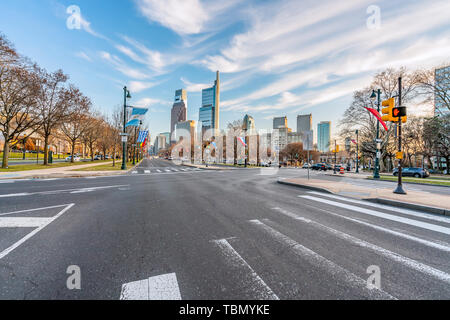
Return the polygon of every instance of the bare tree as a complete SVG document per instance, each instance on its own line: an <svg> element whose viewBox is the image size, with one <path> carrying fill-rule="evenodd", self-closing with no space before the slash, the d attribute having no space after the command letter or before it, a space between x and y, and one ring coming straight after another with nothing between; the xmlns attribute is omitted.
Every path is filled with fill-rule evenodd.
<svg viewBox="0 0 450 320"><path fill-rule="evenodd" d="M17 53L10 43L0 34L0 130L4 139L4 146L2 164L2 168L8 168L9 150L11 146L28 137L35 131L39 122L36 116L36 107L35 93L39 83L37 75L31 71L29 66Z"/></svg>
<svg viewBox="0 0 450 320"><path fill-rule="evenodd" d="M90 99L84 96L77 88L71 87L70 91L70 95L68 98L68 103L70 112L68 117L66 121L61 125L61 130L71 145L71 162L74 163L74 156L76 144L85 132L91 125L92 118L89 113L91 107L91 103Z"/></svg>
<svg viewBox="0 0 450 320"><path fill-rule="evenodd" d="M70 106L71 90L65 87L68 77L61 69L53 73L49 73L43 69L37 68L37 71L41 78L41 84L38 91L37 98L37 104L41 126L41 134L44 139L44 165L48 165L48 155L46 151L48 148L49 142L49 138L62 123L67 120L70 115Z"/></svg>
<svg viewBox="0 0 450 320"><path fill-rule="evenodd" d="M89 117L91 118L88 121L86 129L83 133L81 138L88 147L90 151L91 161L94 161L94 158L95 148L100 137L102 126L104 120L100 115L96 114Z"/></svg>

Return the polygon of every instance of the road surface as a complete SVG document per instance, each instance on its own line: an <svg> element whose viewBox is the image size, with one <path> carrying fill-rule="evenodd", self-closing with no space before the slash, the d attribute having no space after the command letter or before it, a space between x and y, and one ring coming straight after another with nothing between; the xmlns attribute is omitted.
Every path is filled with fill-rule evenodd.
<svg viewBox="0 0 450 320"><path fill-rule="evenodd" d="M271 171L254 169L208 171L177 165L167 161L146 159L135 172L122 176L73 179L60 179L29 181L9 181L0 183L0 299L182 299L191 300L262 299L450 299L450 218L345 199L276 184L277 177L293 177L303 174L298 170L282 170L273 176ZM81 290L69 284L79 283Z"/></svg>

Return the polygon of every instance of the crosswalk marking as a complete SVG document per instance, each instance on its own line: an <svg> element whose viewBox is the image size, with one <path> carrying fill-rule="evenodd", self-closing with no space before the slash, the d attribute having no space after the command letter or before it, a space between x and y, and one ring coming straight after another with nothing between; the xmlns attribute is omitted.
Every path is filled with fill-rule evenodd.
<svg viewBox="0 0 450 320"><path fill-rule="evenodd" d="M357 212L381 218L402 223L433 231L445 234L450 235L450 228L445 227L424 222L402 217L390 214L388 214L368 209L338 202L310 196L298 196L301 198L330 205Z"/></svg>
<svg viewBox="0 0 450 320"><path fill-rule="evenodd" d="M149 174L152 172L149 170L145 170L144 172L145 174Z"/></svg>
<svg viewBox="0 0 450 320"><path fill-rule="evenodd" d="M229 263L233 266L240 268L244 268L248 274L245 278L243 285L251 288L253 292L257 294L257 298L256 296L255 299L268 300L279 300L278 296L272 291L264 281L252 268L242 257L230 244L227 239L223 239L214 241L214 242L221 250L228 263Z"/></svg>
<svg viewBox="0 0 450 320"><path fill-rule="evenodd" d="M450 283L450 274L444 272L427 265L421 263L412 259L406 257L360 239L353 236L329 227L312 220L300 217L297 220L311 225L319 229L329 233L339 238L352 243L363 248L368 249L402 264L415 270L421 272L439 279L447 283Z"/></svg>
<svg viewBox="0 0 450 320"><path fill-rule="evenodd" d="M450 252L450 244L449 244L434 240L435 241L429 241L424 239L409 235L403 232L400 232L379 226L360 220L337 214L333 212L315 207L314 209L319 210L328 214L359 224L366 226L373 229L387 233L410 240L420 243L424 245L438 249L443 251ZM303 218L293 213L283 209L277 207L272 209L277 211L287 216L296 220L301 220Z"/></svg>
<svg viewBox="0 0 450 320"><path fill-rule="evenodd" d="M393 210L393 208L387 205L386 205L359 200L328 194L317 192L307 192L310 194L318 195L320 196L352 203L359 204L366 206L383 209L389 210ZM402 213L421 218L423 218L440 222L449 223L450 225L450 218L446 217L441 217L428 214L422 213L415 211L396 207L395 210L397 212Z"/></svg>
<svg viewBox="0 0 450 320"><path fill-rule="evenodd" d="M365 291L371 298L386 299L394 299L396 298L381 290L371 290L367 288L367 282L361 278L342 267L329 260L310 249L302 245L285 235L269 226L258 220L253 220L249 222L260 228L267 233L278 242L283 244L291 251L310 262L313 265L318 268L324 269L331 274L341 276L346 281L355 287L359 287Z"/></svg>
<svg viewBox="0 0 450 320"><path fill-rule="evenodd" d="M159 173L163 172L161 170L157 170L158 174Z"/></svg>
<svg viewBox="0 0 450 320"><path fill-rule="evenodd" d="M170 301L181 300L181 296L176 275L175 273L172 273L148 278L144 280L129 283L122 285L122 291L120 296L120 300L147 300Z"/></svg>
<svg viewBox="0 0 450 320"><path fill-rule="evenodd" d="M0 227L8 227L8 225L15 224L15 227L30 227L31 225L36 228L18 241L16 242L8 248L0 252L0 260L7 256L7 255L27 241L54 221L60 217L74 206L76 204L69 204L62 210L56 215L50 218L0 218ZM29 212L40 210L38 209L33 209ZM40 208L44 210L48 208ZM7 213L2 215L9 215ZM27 212L26 211L21 212Z"/></svg>

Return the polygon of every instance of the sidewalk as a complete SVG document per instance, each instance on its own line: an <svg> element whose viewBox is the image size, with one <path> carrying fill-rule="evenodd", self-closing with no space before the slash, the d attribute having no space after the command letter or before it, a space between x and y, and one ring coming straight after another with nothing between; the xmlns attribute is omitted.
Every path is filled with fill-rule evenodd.
<svg viewBox="0 0 450 320"><path fill-rule="evenodd" d="M277 181L280 183L304 188L353 198L373 201L401 207L405 207L418 210L423 210L434 213L450 215L450 201L449 196L418 191L408 191L408 195L398 195L393 193L393 188L380 188L366 187L358 185L354 185L343 182L313 179L309 180L304 178L296 178L294 179L284 179Z"/></svg>
<svg viewBox="0 0 450 320"><path fill-rule="evenodd" d="M97 176L120 175L126 173L130 170L124 172L120 171L85 171L87 172L79 171L71 171L74 170L88 168L112 163L112 161L107 163L97 163L65 167L44 169L33 170L27 171L22 171L7 173L9 172L0 172L0 180L13 179L34 179L57 178L81 177L90 176Z"/></svg>

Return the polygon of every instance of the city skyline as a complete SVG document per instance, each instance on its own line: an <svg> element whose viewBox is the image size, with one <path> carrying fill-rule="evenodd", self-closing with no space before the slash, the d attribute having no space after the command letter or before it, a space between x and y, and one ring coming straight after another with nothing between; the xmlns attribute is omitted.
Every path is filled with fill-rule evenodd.
<svg viewBox="0 0 450 320"><path fill-rule="evenodd" d="M343 111L351 103L353 90L369 85L371 76L387 67L413 66L424 67L436 66L444 62L450 47L447 11L450 5L447 1L401 1L394 4L388 1L379 1L381 24L369 24L372 14L370 1L358 1L347 4L337 4L330 1L305 5L292 1L278 1L273 3L232 1L219 7L212 2L191 0L186 7L153 0L124 1L106 11L100 2L43 0L38 3L20 0L3 4L0 29L16 46L20 52L51 71L62 68L70 75L72 81L91 97L97 110L108 113L121 102L121 89L125 84L133 94L133 104L151 108L146 120L152 133L169 131L171 98L174 89L185 87L190 97L190 108L186 118L196 120L201 103L201 89L208 87L213 72L220 70L222 74L222 99L220 127L249 113L254 117L259 127L269 129L273 118L278 115L287 115L290 120L289 126L295 129L295 118L298 114L314 113L313 128L322 120L332 120L334 132ZM67 28L68 8L74 4L80 8L83 20L80 29ZM424 21L431 15L433 22L417 28L415 21ZM400 31L405 24L411 26L407 37ZM13 14L19 10L23 13L19 16ZM48 50L40 50L42 44Z"/></svg>

